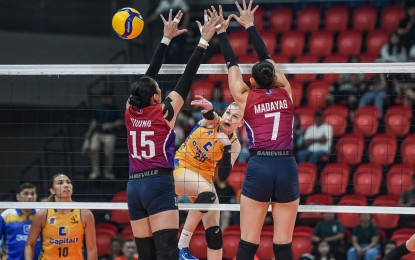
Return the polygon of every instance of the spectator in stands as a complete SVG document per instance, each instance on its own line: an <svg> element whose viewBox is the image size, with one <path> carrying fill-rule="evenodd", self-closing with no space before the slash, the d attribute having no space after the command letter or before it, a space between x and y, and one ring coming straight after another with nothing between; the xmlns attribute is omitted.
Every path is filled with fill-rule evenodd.
<svg viewBox="0 0 415 260"><path fill-rule="evenodd" d="M294 114L294 118L293 135L293 139L294 145L293 150L294 154L298 154L296 153L303 147L304 143L304 129L302 128L301 127L299 116L296 114Z"/></svg>
<svg viewBox="0 0 415 260"><path fill-rule="evenodd" d="M392 32L389 36L389 40L388 43L384 44L381 50L380 57L380 61L383 62L406 62L407 60L407 50L400 40L399 36L396 32Z"/></svg>
<svg viewBox="0 0 415 260"><path fill-rule="evenodd" d="M135 242L133 239L128 239L123 242L122 251L123 255L118 257L114 258L114 260L138 260L137 254L137 250Z"/></svg>
<svg viewBox="0 0 415 260"><path fill-rule="evenodd" d="M250 156L249 147L249 141L248 136L246 131L245 126L241 126L243 127L237 129L238 139L240 140L241 144L241 151L237 161L240 162L247 162Z"/></svg>
<svg viewBox="0 0 415 260"><path fill-rule="evenodd" d="M223 96L223 94L221 88L218 86L216 86L212 91L212 98L211 102L213 105L214 109L217 113L222 115L228 106L228 104L224 101Z"/></svg>
<svg viewBox="0 0 415 260"><path fill-rule="evenodd" d="M327 242L329 245L333 254L337 260L345 259L344 241L345 229L343 225L339 220L335 219L335 213L324 213L324 220L318 223L314 230L313 236L312 237L312 241L315 243Z"/></svg>
<svg viewBox="0 0 415 260"><path fill-rule="evenodd" d="M184 15L183 14L181 25L182 28L187 28L188 26L190 16L189 11L189 6L186 0L161 0L153 13L149 17L146 21L149 24L153 22L158 20L159 16L162 15L167 18L171 9L173 13L177 13L180 9ZM185 56L186 34L183 34L176 37L175 41L171 41L169 49L166 55L166 63L171 64L180 64L185 63ZM150 31L155 35L159 35L159 27L154 26Z"/></svg>
<svg viewBox="0 0 415 260"><path fill-rule="evenodd" d="M329 94L327 95L326 100L329 105L341 104L345 105L352 111L356 110L357 106L357 97L361 89L363 89L365 84L365 75L362 73L354 73L352 74L346 73L344 74L340 74L338 81L332 86ZM351 56L348 63L360 63L360 59L356 56Z"/></svg>
<svg viewBox="0 0 415 260"><path fill-rule="evenodd" d="M122 241L118 238L113 238L111 242L111 253L102 258L101 260L113 260L118 257L121 256L122 256Z"/></svg>
<svg viewBox="0 0 415 260"><path fill-rule="evenodd" d="M414 44L415 44L415 5L413 1L409 1L406 8L407 12L407 14L405 18L400 22L397 32L403 45L407 48L408 48Z"/></svg>
<svg viewBox="0 0 415 260"><path fill-rule="evenodd" d="M398 205L404 207L415 207L415 175L413 175L412 178L412 188L404 191L402 193L400 196L399 203ZM399 220L399 226L404 227L411 226L415 220L415 216L413 215L401 214Z"/></svg>
<svg viewBox="0 0 415 260"><path fill-rule="evenodd" d="M347 256L347 260L356 260L360 259L369 260L376 260L378 255L380 252L380 245L378 244L379 238L379 234L378 230L371 221L371 216L368 214L360 214L361 221L359 225L352 229L352 247L348 251Z"/></svg>
<svg viewBox="0 0 415 260"><path fill-rule="evenodd" d="M379 112L379 118L383 118L383 112L384 102L387 97L387 93L386 91L387 87L387 83L386 78L384 74L375 74L373 81L370 82L366 91L361 97L359 103L359 107L367 106L371 104L373 102L376 107L378 108Z"/></svg>
<svg viewBox="0 0 415 260"><path fill-rule="evenodd" d="M230 187L226 181L222 181L218 180L213 183L215 184L214 185L219 199L220 204L232 204L236 203L236 200L235 193L232 187ZM234 212L226 211L221 211L220 216L220 226L222 230L223 230L232 223L232 219L233 219L232 215L236 215L232 213Z"/></svg>
<svg viewBox="0 0 415 260"><path fill-rule="evenodd" d="M36 209L7 209L0 214L0 241L2 242L2 246L1 250L3 254L4 259L17 260L24 259L24 251L29 230L36 212ZM37 201L37 195L36 188L33 184L25 182L19 186L16 195L16 200L20 202L33 202ZM39 237L34 248L34 259L38 259L41 248L41 241Z"/></svg>
<svg viewBox="0 0 415 260"><path fill-rule="evenodd" d="M298 152L298 161L301 163L305 162L309 162L315 164L324 156L328 155L329 151L330 151L333 134L332 126L325 123L323 119L323 112L319 110L315 112L315 124L308 127L305 133L304 140L304 148Z"/></svg>
<svg viewBox="0 0 415 260"><path fill-rule="evenodd" d="M412 108L415 104L415 73L407 73L403 74L400 80L395 80L393 81L395 88L396 93L398 98L402 100L404 106L407 106Z"/></svg>
<svg viewBox="0 0 415 260"><path fill-rule="evenodd" d="M117 130L123 123L121 111L114 103L114 98L111 92L107 91L101 92L100 101L100 105L95 110L89 128L85 134L85 138L90 138L90 156L92 168L92 173L88 176L91 180L99 178L101 176L100 161L99 161L101 145L103 145L105 158L104 178L112 180L116 178L113 172L114 151L116 142L116 134Z"/></svg>
<svg viewBox="0 0 415 260"><path fill-rule="evenodd" d="M409 52L408 61L411 62L415 62L415 44L413 45L412 45Z"/></svg>
<svg viewBox="0 0 415 260"><path fill-rule="evenodd" d="M323 240L318 243L318 244L316 252L314 255L314 259L317 260L337 260L340 258L335 258L331 251L330 243L324 240Z"/></svg>

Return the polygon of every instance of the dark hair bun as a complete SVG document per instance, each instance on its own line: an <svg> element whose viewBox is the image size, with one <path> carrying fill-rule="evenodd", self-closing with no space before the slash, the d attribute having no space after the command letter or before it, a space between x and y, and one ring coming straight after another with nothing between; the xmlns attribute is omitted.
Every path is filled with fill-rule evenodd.
<svg viewBox="0 0 415 260"><path fill-rule="evenodd" d="M255 64L252 69L252 76L256 82L258 86L258 88L268 88L273 87L275 75L275 69L273 64L267 61L260 61Z"/></svg>

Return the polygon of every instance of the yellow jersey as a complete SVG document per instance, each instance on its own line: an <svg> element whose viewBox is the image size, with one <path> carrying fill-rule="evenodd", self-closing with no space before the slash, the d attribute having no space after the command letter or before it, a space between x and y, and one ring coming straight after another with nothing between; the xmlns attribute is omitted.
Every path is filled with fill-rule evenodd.
<svg viewBox="0 0 415 260"><path fill-rule="evenodd" d="M84 228L81 218L81 209L74 209L69 213L62 215L54 209L47 209L47 215L45 225L42 230L42 251L39 258L41 260L54 260L58 259L73 260L80 260L84 259L83 252Z"/></svg>
<svg viewBox="0 0 415 260"><path fill-rule="evenodd" d="M175 177L180 173L181 173L180 168L184 168L192 170L203 176L206 180L211 181L214 175L217 164L223 156L223 144L219 141L214 141L219 132L219 125L213 128L202 127L199 122L192 130L186 140L177 151L175 155L176 172ZM231 143L238 139L234 131L229 138Z"/></svg>

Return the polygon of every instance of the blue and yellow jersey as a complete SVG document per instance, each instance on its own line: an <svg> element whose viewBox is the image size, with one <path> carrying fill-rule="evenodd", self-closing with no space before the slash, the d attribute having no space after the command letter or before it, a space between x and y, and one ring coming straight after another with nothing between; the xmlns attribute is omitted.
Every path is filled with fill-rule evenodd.
<svg viewBox="0 0 415 260"><path fill-rule="evenodd" d="M62 215L54 209L48 209L45 225L42 230L42 250L39 260L54 260L58 259L75 260L80 260L84 259L83 252L84 228L81 218L81 213L80 209L74 209L69 213Z"/></svg>
<svg viewBox="0 0 415 260"><path fill-rule="evenodd" d="M219 132L219 125L212 128L202 127L199 122L193 129L183 144L177 151L175 156L176 162L175 177L183 171L179 168L184 168L192 170L203 176L206 180L211 181L214 175L217 163L221 160L223 153L223 144L219 141L214 141ZM236 133L232 133L230 137L230 142L233 143L237 138Z"/></svg>
<svg viewBox="0 0 415 260"><path fill-rule="evenodd" d="M34 215L37 211L33 209L31 213L28 215L23 214L22 210L18 209L7 209L1 213L0 218L0 231L1 239L3 243L3 247L5 254L1 260L24 260L24 250L30 229ZM40 252L41 245L40 236L35 246L35 255L34 259L38 259L38 256Z"/></svg>

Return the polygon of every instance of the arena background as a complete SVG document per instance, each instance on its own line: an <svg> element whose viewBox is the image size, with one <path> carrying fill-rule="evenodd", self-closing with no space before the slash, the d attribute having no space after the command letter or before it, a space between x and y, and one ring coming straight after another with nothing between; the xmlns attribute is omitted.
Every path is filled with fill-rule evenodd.
<svg viewBox="0 0 415 260"><path fill-rule="evenodd" d="M128 86L138 75L50 75L17 76L0 75L0 201L15 201L15 190L20 183L30 181L37 185L40 198L48 196L48 180L58 172L66 173L74 182L74 200L81 202L123 202L128 166L125 127L118 128L114 164L115 181L102 178L88 180L91 169L88 155L81 152L85 134L103 92L111 92L121 112L128 94ZM362 205L397 206L400 193L412 187L412 177L414 173L415 137L412 97L406 90L414 87L414 69L397 69L395 73L383 74L388 85L383 105L383 117L379 119L373 106L366 110L360 110L338 91L341 83L335 74L304 74L288 75L294 91L294 100L300 125L303 130L313 122L314 111L321 110L327 120L335 129L330 152L315 164L300 163L301 204ZM78 64L148 64L162 34L162 24L159 18L148 24L146 20L155 10L160 1L60 0L2 0L0 4L0 65ZM256 15L256 22L274 59L281 64L319 63L330 68L329 62L382 62L381 48L388 42L389 33L397 30L411 1L394 0L364 1L303 1L263 0L254 2L262 7ZM234 11L233 1L188 0L189 32L179 39L175 39L166 58L166 64L185 64L200 37L194 20L201 19L202 10L212 4L222 3L227 13ZM111 27L112 14L126 5L135 8L141 12L146 23L142 35L133 40L124 40L115 35ZM211 97L213 88L220 89L225 103L232 102L225 75L197 75L192 91ZM254 63L257 59L245 32L233 21L228 31L240 63ZM245 148L228 181L235 194L221 197L228 202L237 203L248 155ZM102 211L93 211L97 223L109 222L117 226L117 235L130 236L125 212ZM375 220L382 231L382 242L393 239L396 231L402 228L414 228L413 222L403 226L398 223L398 216L381 215ZM186 106L178 128L180 145L200 116L199 111ZM213 38L204 64L224 64L217 39ZM298 226L313 227L322 218L321 214L308 213L298 216ZM350 244L350 230L359 220L358 215L344 215L340 217L347 229L346 245ZM158 77L164 93L172 89L179 76L169 74ZM375 86L379 81L377 74L365 73L357 85ZM345 28L341 28L342 21L328 29L330 14L337 17L344 15ZM366 91L360 89L355 94L357 104ZM310 251L311 243L305 245L296 255ZM246 149L246 135L241 128L239 134ZM406 61L413 62L408 44ZM402 242L405 236L395 235L395 242ZM237 214L232 217L231 224L238 225ZM381 149L386 149L385 154L375 154ZM389 113L396 115L389 123ZM268 259L265 252L260 259ZM203 250L197 253L203 258ZM356 114L364 118L359 121Z"/></svg>

